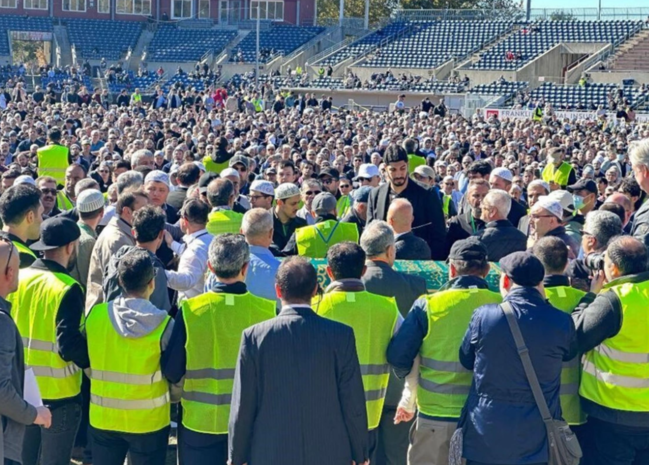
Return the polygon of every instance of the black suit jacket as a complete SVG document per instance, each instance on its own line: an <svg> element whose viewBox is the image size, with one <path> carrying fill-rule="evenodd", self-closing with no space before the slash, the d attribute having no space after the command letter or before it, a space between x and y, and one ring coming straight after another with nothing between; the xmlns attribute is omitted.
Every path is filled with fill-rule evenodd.
<svg viewBox="0 0 649 465"><path fill-rule="evenodd" d="M405 317L410 310L414 302L421 296L427 293L426 283L423 278L396 271L386 262L366 260L367 270L361 278L368 292L388 297L394 297L401 315ZM400 380L391 372L384 405L389 408L396 408L400 400L405 380Z"/></svg>
<svg viewBox="0 0 649 465"><path fill-rule="evenodd" d="M431 260L431 250L426 241L418 237L411 231L398 237L395 244L396 250L396 260Z"/></svg>
<svg viewBox="0 0 649 465"><path fill-rule="evenodd" d="M405 198L412 204L414 213L413 232L427 242L432 252L432 259L437 260L444 260L447 254L445 222L440 198L434 191L426 189L410 179L406 188L394 198ZM372 190L368 204L368 223L374 220L386 220L390 201L390 185L387 183Z"/></svg>
<svg viewBox="0 0 649 465"><path fill-rule="evenodd" d="M368 437L365 398L353 331L350 327L318 316L308 307L284 307L276 318L253 326L244 331L234 380L229 429L229 455L234 465L250 464L259 465L330 465L360 463L368 459Z"/></svg>
<svg viewBox="0 0 649 465"><path fill-rule="evenodd" d="M167 204L174 208L177 211L181 211L182 207L187 195L188 188L180 186L178 188L170 193L167 198Z"/></svg>
<svg viewBox="0 0 649 465"><path fill-rule="evenodd" d="M478 237L485 246L487 250L487 260L493 262L498 262L504 257L514 252L527 250L527 236L513 225L510 221L505 219L491 222L486 224L486 228L479 233Z"/></svg>

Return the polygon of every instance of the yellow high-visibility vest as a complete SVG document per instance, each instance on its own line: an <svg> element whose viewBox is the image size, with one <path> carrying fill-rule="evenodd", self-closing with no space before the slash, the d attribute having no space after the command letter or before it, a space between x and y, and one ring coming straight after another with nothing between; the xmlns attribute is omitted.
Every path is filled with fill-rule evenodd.
<svg viewBox="0 0 649 465"><path fill-rule="evenodd" d="M563 363L561 376L560 399L563 417L570 425L580 425L586 423L586 416L581 408L579 396L579 386L581 374L581 366L579 357L575 357L573 360ZM571 314L579 303L585 292L568 286L545 287L546 297L551 304L558 309L566 313Z"/></svg>
<svg viewBox="0 0 649 465"><path fill-rule="evenodd" d="M483 305L499 303L503 300L500 294L487 289L472 288L468 289L450 289L427 296L428 331L420 348L420 377L417 395L418 410L424 414L435 417L458 418L468 396L473 374L462 366L459 359L459 349L475 309Z"/></svg>
<svg viewBox="0 0 649 465"><path fill-rule="evenodd" d="M90 363L91 394L89 423L96 429L137 434L156 432L170 425L170 399L168 383L162 375L160 364L161 350L161 340L170 320L169 316L165 317L161 324L148 335L135 338L122 336L115 329L109 315L111 302L94 306L86 319L86 331Z"/></svg>
<svg viewBox="0 0 649 465"><path fill-rule="evenodd" d="M51 144L38 149L37 151L38 169L37 167L38 176L50 176L54 178L59 186L63 186L65 182L65 172L69 165L69 149L66 147L61 145Z"/></svg>
<svg viewBox="0 0 649 465"><path fill-rule="evenodd" d="M72 286L78 283L67 274L29 268L21 269L18 290L7 298L12 304L12 315L23 341L25 356L25 365L33 369L43 399L54 400L69 398L78 395L81 389L81 370L74 363L64 361L59 354L59 349L56 332L58 311L65 295Z"/></svg>
<svg viewBox="0 0 649 465"><path fill-rule="evenodd" d="M622 326L617 335L605 340L598 346L584 355L580 388L579 393L582 397L602 406L617 410L636 412L649 412L649 364L646 359L649 352L649 333L647 329L647 315L646 304L649 299L649 282L616 284L613 282L603 288L612 290L620 300L622 308Z"/></svg>
<svg viewBox="0 0 649 465"><path fill-rule="evenodd" d="M185 348L187 361L182 401L183 413L182 421L184 426L193 431L210 434L227 434L235 368L242 334L245 329L275 316L276 302L247 293L242 295L209 292L186 300L182 304L182 317L185 324L187 339Z"/></svg>
<svg viewBox="0 0 649 465"><path fill-rule="evenodd" d="M386 356L386 350L393 334L399 314L395 298L381 296L364 291L360 292L334 292L325 293L321 299L316 300L312 306L321 316L346 324L353 329L356 342L356 348L360 364L365 394L369 431L379 426L389 379L389 368Z"/></svg>

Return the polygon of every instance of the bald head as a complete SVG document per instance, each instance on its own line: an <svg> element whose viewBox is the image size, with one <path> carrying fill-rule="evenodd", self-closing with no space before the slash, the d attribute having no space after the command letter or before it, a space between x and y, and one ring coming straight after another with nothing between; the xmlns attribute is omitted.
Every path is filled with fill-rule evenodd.
<svg viewBox="0 0 649 465"><path fill-rule="evenodd" d="M400 234L410 232L412 228L412 224L414 220L413 208L410 202L405 199L395 199L390 205L387 216L387 221L396 234Z"/></svg>
<svg viewBox="0 0 649 465"><path fill-rule="evenodd" d="M615 192L607 198L605 204L611 204L609 203L620 205L624 210L624 214L623 225L625 226L629 221L634 211L632 202L628 196L624 194L619 192Z"/></svg>

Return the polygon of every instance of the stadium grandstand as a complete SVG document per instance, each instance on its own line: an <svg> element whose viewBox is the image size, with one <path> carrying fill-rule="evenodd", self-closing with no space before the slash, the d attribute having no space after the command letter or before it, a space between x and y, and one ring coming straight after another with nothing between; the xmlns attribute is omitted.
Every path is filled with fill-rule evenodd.
<svg viewBox="0 0 649 465"><path fill-rule="evenodd" d="M138 12L125 13L126 4L119 3L114 11L100 2L81 12L66 11L56 4L49 15L8 7L0 17L0 26L7 34L0 34L0 82L10 86L20 79L29 91L37 85L57 93L83 88L89 93L105 90L114 95L138 89L146 99L163 91L193 89L201 95L221 86L249 89L258 86L271 90L272 98L282 92L303 93L313 89L330 96L341 106L352 100L357 104L389 109L402 92L408 103L416 103L423 93L447 102L452 110L469 114L479 107L530 108L551 103L557 109L591 111L600 108L612 111L621 105L642 111L647 107L648 70L645 57L649 50L649 31L646 20L649 9L603 11L565 10L557 21L547 11L531 10L526 20L525 12L486 12L481 10L397 11L392 16L366 28L352 18L319 24L310 1L295 10L288 4L263 12L257 22L256 10L243 10L221 2L216 11L201 1L142 3ZM30 58L25 53L25 42L39 43L38 53Z"/></svg>

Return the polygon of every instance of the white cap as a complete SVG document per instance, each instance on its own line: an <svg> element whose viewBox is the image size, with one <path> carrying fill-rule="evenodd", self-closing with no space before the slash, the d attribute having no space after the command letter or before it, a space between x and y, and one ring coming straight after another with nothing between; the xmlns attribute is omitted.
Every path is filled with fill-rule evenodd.
<svg viewBox="0 0 649 465"><path fill-rule="evenodd" d="M300 192L299 188L293 183L281 183L275 190L275 195L278 200L282 200L290 198L295 196L299 196Z"/></svg>
<svg viewBox="0 0 649 465"><path fill-rule="evenodd" d="M27 175L21 175L17 177L16 177L14 181L14 185L23 184L30 184L35 186L36 185L35 181L31 176Z"/></svg>
<svg viewBox="0 0 649 465"><path fill-rule="evenodd" d="M548 197L559 202L563 209L564 210L572 213L575 211L574 200L572 194L564 190L557 190L550 193Z"/></svg>
<svg viewBox="0 0 649 465"><path fill-rule="evenodd" d="M254 191L259 192L265 195L271 196L275 195L273 184L271 182L264 180L254 180L250 187L250 191Z"/></svg>
<svg viewBox="0 0 649 465"><path fill-rule="evenodd" d="M512 172L508 169L503 167L498 167L493 170L492 169L491 175L493 175L501 178L509 182L512 182L513 178Z"/></svg>
<svg viewBox="0 0 649 465"><path fill-rule="evenodd" d="M99 190L95 189L86 189L80 193L77 199L76 205L79 212L84 213L88 213L96 211L105 206L105 200L103 194Z"/></svg>
<svg viewBox="0 0 649 465"><path fill-rule="evenodd" d="M359 168L358 174L356 177L356 179L360 178L369 179L373 178L375 176L380 176L378 168L373 164L362 164Z"/></svg>
<svg viewBox="0 0 649 465"><path fill-rule="evenodd" d="M207 171L203 163L199 161L195 161L193 162L201 171L205 172Z"/></svg>
<svg viewBox="0 0 649 465"><path fill-rule="evenodd" d="M561 221L563 221L563 209L560 203L556 200L548 196L541 196L532 208L533 211L537 211L541 208L547 210L551 214L557 217Z"/></svg>
<svg viewBox="0 0 649 465"><path fill-rule="evenodd" d="M169 175L163 171L159 170L156 170L149 172L145 178L145 183L150 182L160 182L164 184L168 187L170 187Z"/></svg>
<svg viewBox="0 0 649 465"><path fill-rule="evenodd" d="M232 168L226 168L221 171L220 176L223 178L231 176L238 178L240 178L239 172L236 170Z"/></svg>

